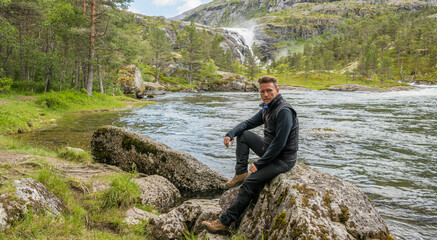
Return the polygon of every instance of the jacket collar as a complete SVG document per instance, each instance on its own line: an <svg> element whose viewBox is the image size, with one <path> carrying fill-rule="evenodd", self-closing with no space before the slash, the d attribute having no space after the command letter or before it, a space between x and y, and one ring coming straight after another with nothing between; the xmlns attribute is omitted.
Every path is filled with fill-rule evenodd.
<svg viewBox="0 0 437 240"><path fill-rule="evenodd" d="M270 109L274 109L279 103L282 99L282 95L280 94L278 94L268 105L268 110ZM259 106L263 108L264 108L264 103L261 103Z"/></svg>

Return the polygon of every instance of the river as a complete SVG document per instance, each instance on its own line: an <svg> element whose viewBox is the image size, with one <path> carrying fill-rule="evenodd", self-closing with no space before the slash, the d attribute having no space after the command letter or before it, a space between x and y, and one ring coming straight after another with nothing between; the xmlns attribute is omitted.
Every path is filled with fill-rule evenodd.
<svg viewBox="0 0 437 240"><path fill-rule="evenodd" d="M354 183L368 196L384 218L395 239L434 239L437 234L437 87L419 87L414 90L384 93L283 90L279 91L297 110L300 122L300 150L298 154L298 160L316 169ZM226 177L233 177L235 145L227 150L222 143L225 133L236 124L252 116L259 108L260 99L257 93L173 93L156 97L157 104L128 110L90 114L71 115L58 121L56 126L37 132L18 136L23 140L34 144L55 147L66 145L88 148L91 134L100 125L109 124L122 127L145 134L175 149L189 153ZM261 133L261 129L256 129L255 132Z"/></svg>

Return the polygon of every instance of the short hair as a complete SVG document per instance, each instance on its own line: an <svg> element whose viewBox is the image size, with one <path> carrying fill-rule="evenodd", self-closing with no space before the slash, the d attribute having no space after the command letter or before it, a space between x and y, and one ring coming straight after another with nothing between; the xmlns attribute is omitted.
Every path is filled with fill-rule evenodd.
<svg viewBox="0 0 437 240"><path fill-rule="evenodd" d="M277 89L278 87L278 82L276 78L272 76L263 76L258 79L258 83L260 84L272 82Z"/></svg>

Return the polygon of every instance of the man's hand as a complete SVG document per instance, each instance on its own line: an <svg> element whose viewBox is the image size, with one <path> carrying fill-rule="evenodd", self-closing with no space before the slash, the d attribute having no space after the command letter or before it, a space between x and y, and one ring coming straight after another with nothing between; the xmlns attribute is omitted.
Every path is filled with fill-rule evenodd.
<svg viewBox="0 0 437 240"><path fill-rule="evenodd" d="M228 149L229 147L229 142L230 142L232 146L234 141L233 139L231 142L231 138L228 136L227 135L224 139L224 144Z"/></svg>
<svg viewBox="0 0 437 240"><path fill-rule="evenodd" d="M256 164L252 163L249 168L249 171L252 173L254 173L258 171L258 170L255 165Z"/></svg>

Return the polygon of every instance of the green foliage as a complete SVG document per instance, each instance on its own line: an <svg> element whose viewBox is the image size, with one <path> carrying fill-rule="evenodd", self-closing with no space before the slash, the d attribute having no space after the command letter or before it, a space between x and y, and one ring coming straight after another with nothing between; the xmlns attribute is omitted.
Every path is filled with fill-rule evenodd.
<svg viewBox="0 0 437 240"><path fill-rule="evenodd" d="M41 95L36 101L37 104L43 105L50 109L61 111L64 111L68 109L81 110L89 110L93 108L105 106L110 107L122 107L123 104L115 100L109 96L104 94L96 93L92 96L88 96L85 91L80 92L74 91L68 91L58 92L50 91L52 92Z"/></svg>
<svg viewBox="0 0 437 240"><path fill-rule="evenodd" d="M218 69L218 68L215 64L214 60L210 59L209 60L202 68L200 74L203 79L209 79L214 80L218 78L217 74L216 73Z"/></svg>
<svg viewBox="0 0 437 240"><path fill-rule="evenodd" d="M9 92L10 89L13 83L13 80L10 78L0 78L0 92Z"/></svg>
<svg viewBox="0 0 437 240"><path fill-rule="evenodd" d="M279 65L284 64L288 65L288 71L322 72L332 70L344 73L348 71L342 69L354 63L359 63L353 68L347 70L353 70L354 75L381 81L381 85L387 80L415 80L427 78L436 71L434 54L437 44L435 36L437 27L437 20L428 16L437 13L437 7L428 6L416 11L392 10L387 5L358 5L352 2L345 5L343 9L359 9L355 14L348 14L345 18L340 20L336 26L331 26L324 23L327 27L322 34L316 37L307 34L305 40L296 36L277 36L284 40L276 45L281 48L288 49L288 54L270 65L275 68ZM280 23L286 26L292 26L302 29L311 29L316 26L305 27L305 24L320 23L321 20L313 21L315 17L328 20L330 16L310 11L309 15L299 15L299 13L308 11L313 4L298 6L290 12L284 11L273 13L277 18L272 18L276 25ZM285 73L283 66L276 69L279 73ZM323 9L335 7L336 3L328 6L323 5ZM299 30L291 34L300 34ZM269 21L270 17L261 21ZM308 79L309 75L304 78Z"/></svg>
<svg viewBox="0 0 437 240"><path fill-rule="evenodd" d="M102 194L101 199L101 207L104 208L121 207L125 208L141 201L139 198L141 194L138 186L133 180L134 175L130 174L123 173L117 175L113 177L111 187Z"/></svg>
<svg viewBox="0 0 437 240"><path fill-rule="evenodd" d="M141 103L143 104L147 102L119 96L115 97L109 96L104 94L96 93L92 96L74 91L65 91L61 92L52 92L45 94L33 96L21 96L13 97L9 95L0 95L0 134L10 134L20 132L26 132L34 128L40 127L53 119L58 118L63 114L81 111L92 111L96 110L120 108L125 106L127 101Z"/></svg>

